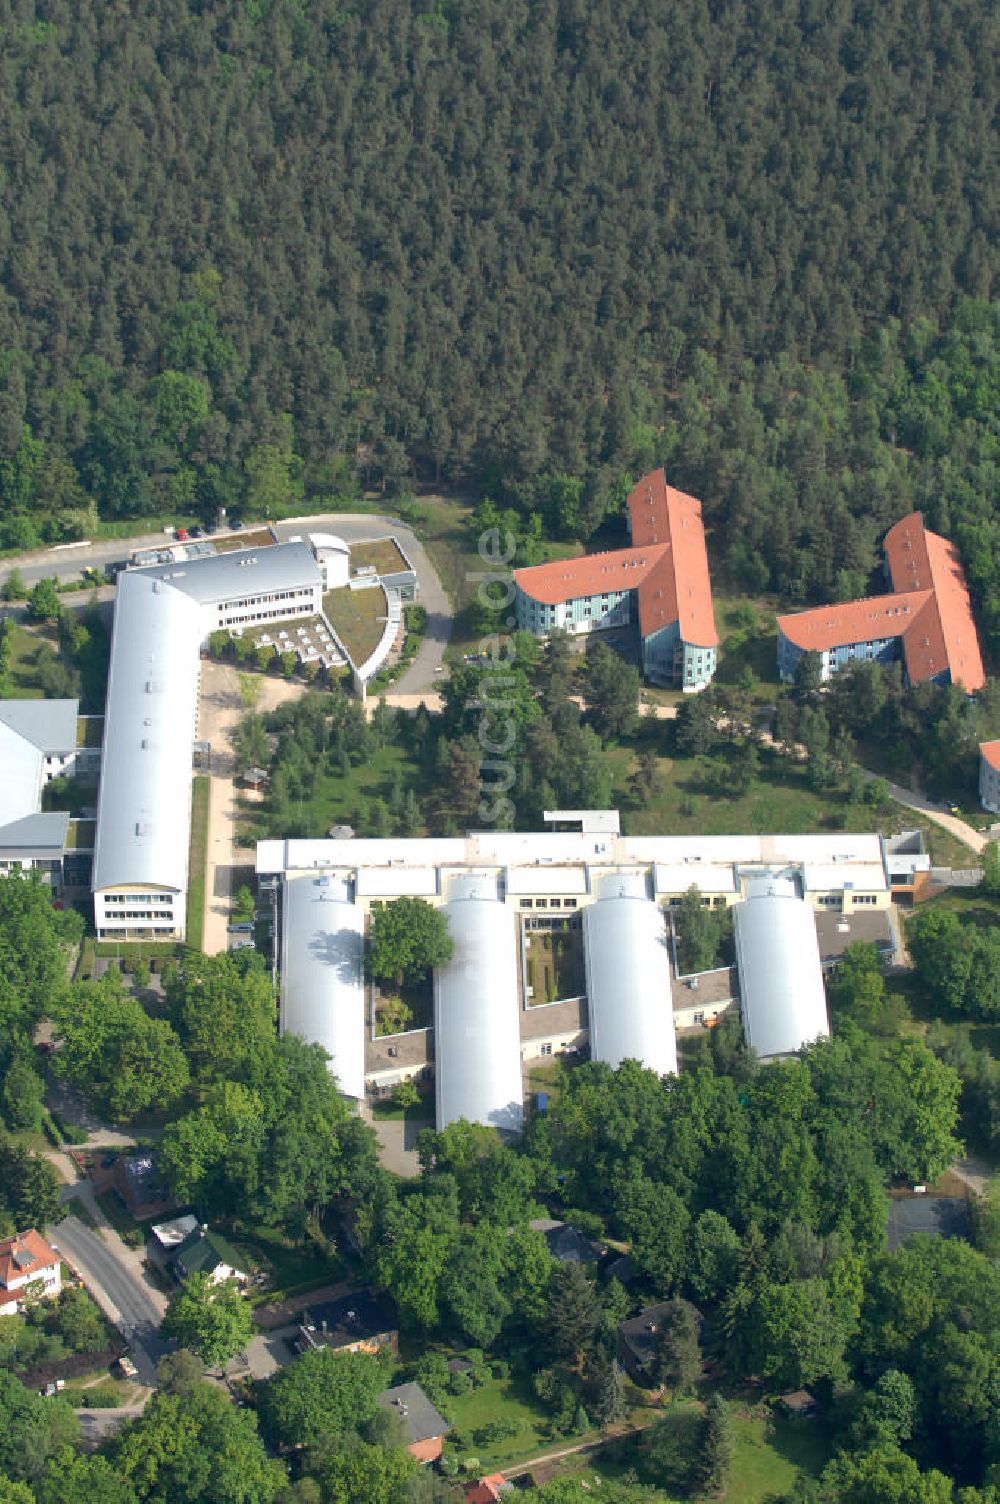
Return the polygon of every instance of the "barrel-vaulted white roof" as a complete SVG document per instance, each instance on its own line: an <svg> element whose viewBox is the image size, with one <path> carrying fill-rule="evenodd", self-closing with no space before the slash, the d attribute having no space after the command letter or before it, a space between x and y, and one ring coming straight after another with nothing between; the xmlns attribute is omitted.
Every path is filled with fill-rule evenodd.
<svg viewBox="0 0 1000 1504"><path fill-rule="evenodd" d="M136 884L181 891L187 883L193 743L196 727L201 616L197 601L148 574L128 570L119 577L109 677L92 884L96 891Z"/></svg>
<svg viewBox="0 0 1000 1504"><path fill-rule="evenodd" d="M452 882L449 901L443 906L454 948L451 960L434 973L434 1012L436 1068L436 1124L438 1131L462 1118L504 1130L520 1130L523 1120L523 1104L517 981L517 920L515 911L497 900L496 877L467 877Z"/></svg>
<svg viewBox="0 0 1000 1504"><path fill-rule="evenodd" d="M830 1033L814 915L810 906L798 896L794 881L777 878L758 878L747 885L747 898L732 908L737 961L740 979L743 1025L747 1042L762 1059L792 1054L805 1045Z"/></svg>
<svg viewBox="0 0 1000 1504"><path fill-rule="evenodd" d="M320 1044L330 1057L330 1071L336 1076L341 1092L350 1098L365 1098L365 1029L363 967L363 910L351 901L348 882L326 876L303 875L288 878L284 885L282 956L281 1030Z"/></svg>
<svg viewBox="0 0 1000 1504"><path fill-rule="evenodd" d="M583 910L583 929L592 1058L617 1066L630 1057L661 1075L677 1073L677 1063L667 942L662 911L647 897L646 878L640 875L607 876L600 880L597 901Z"/></svg>
<svg viewBox="0 0 1000 1504"><path fill-rule="evenodd" d="M321 572L310 548L303 542L288 543L220 553L182 562L150 567L140 572L148 578L158 578L201 604L210 605L245 595L250 597L282 589L295 589L322 583ZM119 599L122 580L137 572L129 571L119 577Z"/></svg>

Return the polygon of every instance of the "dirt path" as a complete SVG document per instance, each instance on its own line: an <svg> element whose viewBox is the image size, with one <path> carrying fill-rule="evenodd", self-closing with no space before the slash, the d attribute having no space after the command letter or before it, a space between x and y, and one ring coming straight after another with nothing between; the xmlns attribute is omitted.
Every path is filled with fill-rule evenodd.
<svg viewBox="0 0 1000 1504"><path fill-rule="evenodd" d="M610 1443L639 1433L645 1429L647 1425L632 1425L628 1426L611 1426L600 1436L499 1469L504 1475L513 1478L538 1467L561 1460L568 1456L584 1452L599 1450Z"/></svg>
<svg viewBox="0 0 1000 1504"><path fill-rule="evenodd" d="M992 1177L994 1172L986 1162L973 1156L967 1156L957 1161L951 1168L954 1174L980 1196L985 1193L987 1183Z"/></svg>

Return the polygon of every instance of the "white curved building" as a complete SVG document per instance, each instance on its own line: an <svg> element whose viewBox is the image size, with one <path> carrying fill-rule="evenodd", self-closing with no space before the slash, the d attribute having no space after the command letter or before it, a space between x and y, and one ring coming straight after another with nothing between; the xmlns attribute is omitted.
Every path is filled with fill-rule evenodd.
<svg viewBox="0 0 1000 1504"><path fill-rule="evenodd" d="M638 873L600 878L597 901L583 910L583 931L592 1058L617 1067L624 1059L634 1059L661 1075L677 1073L677 1061L670 981L669 953L662 912L647 896L645 876Z"/></svg>
<svg viewBox="0 0 1000 1504"><path fill-rule="evenodd" d="M762 1060L789 1055L830 1032L814 915L809 905L799 897L794 881L780 877L760 877L746 884L746 899L733 907L734 935L742 1001L742 1018L746 1040Z"/></svg>
<svg viewBox="0 0 1000 1504"><path fill-rule="evenodd" d="M326 533L311 533L308 538L317 562L323 573L325 590L348 586L350 578L350 569L349 548L346 542L337 535Z"/></svg>
<svg viewBox="0 0 1000 1504"><path fill-rule="evenodd" d="M452 959L434 972L434 1013L436 1068L436 1126L438 1131L460 1118L508 1131L519 1131L524 1120L517 979L517 919L515 911L499 901L496 876L454 878L444 910L454 947Z"/></svg>
<svg viewBox="0 0 1000 1504"><path fill-rule="evenodd" d="M92 881L97 938L182 938L185 932L189 850L192 750L197 721L199 648L203 633L201 605L185 593L152 574L128 571L120 575L110 666Z"/></svg>
<svg viewBox="0 0 1000 1504"><path fill-rule="evenodd" d="M364 918L362 909L352 902L348 880L329 876L302 875L290 878L284 885L281 970L282 974L280 1026L282 1034L293 1033L320 1044L330 1057L330 1070L344 1095L360 1100L365 1096L365 1017L363 969L364 947Z"/></svg>

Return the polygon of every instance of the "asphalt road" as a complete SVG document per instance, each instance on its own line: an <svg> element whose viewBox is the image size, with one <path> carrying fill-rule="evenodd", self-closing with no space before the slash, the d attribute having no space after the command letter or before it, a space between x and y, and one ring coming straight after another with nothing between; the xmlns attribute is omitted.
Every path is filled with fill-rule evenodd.
<svg viewBox="0 0 1000 1504"><path fill-rule="evenodd" d="M163 1316L161 1306L134 1266L115 1245L117 1239L106 1239L71 1214L49 1229L49 1235L68 1263L76 1270L104 1313L117 1325L129 1346L143 1384L154 1385L156 1364L168 1346L159 1336L158 1329ZM78 1192L78 1187L70 1187L71 1192Z"/></svg>

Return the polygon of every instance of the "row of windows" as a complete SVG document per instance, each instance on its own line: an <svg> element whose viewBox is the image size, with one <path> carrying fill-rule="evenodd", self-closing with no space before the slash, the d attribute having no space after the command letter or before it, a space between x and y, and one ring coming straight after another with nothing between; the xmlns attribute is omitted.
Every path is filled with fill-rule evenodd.
<svg viewBox="0 0 1000 1504"><path fill-rule="evenodd" d="M173 923L173 918L172 914L148 910L139 911L135 910L116 911L107 915L108 919L113 921L138 919L142 920Z"/></svg>
<svg viewBox="0 0 1000 1504"><path fill-rule="evenodd" d="M314 586L301 586L294 589L263 594L248 598L220 603L219 607L220 611L225 611L246 609L266 603L287 600L295 600L312 597L314 593Z"/></svg>
<svg viewBox="0 0 1000 1504"><path fill-rule="evenodd" d="M557 898L550 899L546 898L521 898L518 905L523 909L556 909L560 908L573 909L577 908L579 901L575 898L565 898L561 900Z"/></svg>
<svg viewBox="0 0 1000 1504"><path fill-rule="evenodd" d="M171 905L174 901L174 895L161 895L145 893L116 893L105 895L105 902L109 905L113 904L132 903L163 905Z"/></svg>

